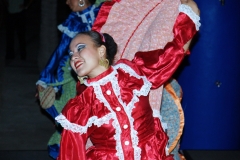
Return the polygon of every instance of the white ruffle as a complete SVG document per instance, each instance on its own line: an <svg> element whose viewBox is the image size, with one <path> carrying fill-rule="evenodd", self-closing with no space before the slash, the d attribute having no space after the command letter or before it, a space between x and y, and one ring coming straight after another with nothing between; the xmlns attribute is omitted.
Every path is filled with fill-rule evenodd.
<svg viewBox="0 0 240 160"><path fill-rule="evenodd" d="M167 123L163 122L162 120L162 116L160 115L160 111L155 109L151 109L153 110L153 117L158 118L159 118L160 121L163 129L165 133L166 131L167 133ZM169 149L166 144L165 151L166 155L169 155L169 152L168 151Z"/></svg>
<svg viewBox="0 0 240 160"><path fill-rule="evenodd" d="M104 124L109 124L110 119L114 119L112 118L114 117L112 113L110 113L100 118L96 117L98 116L94 116L90 118L89 117L87 124L84 126L79 125L74 123L71 123L65 116L60 113L55 119L58 123L60 123L63 128L67 130L69 130L75 133L85 134L86 133L88 128L92 126L93 124L99 127Z"/></svg>
<svg viewBox="0 0 240 160"><path fill-rule="evenodd" d="M43 87L43 88L47 88L48 85L43 81L42 80L38 80L36 83L36 85L39 85ZM53 87L56 93L57 91L58 93L58 88L57 87Z"/></svg>
<svg viewBox="0 0 240 160"><path fill-rule="evenodd" d="M141 151L140 147L138 147L139 140L137 135L138 133L134 128L134 120L132 116L132 111L135 106L134 104L139 101L138 95L139 96L144 96L148 95L149 92L152 85L147 79L145 76L139 76L132 68L125 64L121 63L113 67L113 72L99 80L99 81L91 83L87 83L87 81L83 81L86 86L91 86L94 88L94 92L99 100L101 102L110 110L113 115L113 126L116 131L116 135L115 133L114 138L116 141L116 148L117 152L116 154L121 160L124 159L123 151L121 141L121 135L122 131L115 112L112 109L110 105L107 101L103 95L101 88L101 85L105 85L106 83L111 82L114 93L118 99L119 103L123 106L124 110L128 117L130 123L132 143L134 150L134 159L136 160L140 160L141 158ZM120 89L116 75L118 74L116 70L120 68L123 70L131 76L135 77L138 79L142 79L144 83L140 90L133 90L133 96L130 102L127 104L123 102L121 96Z"/></svg>
<svg viewBox="0 0 240 160"><path fill-rule="evenodd" d="M201 25L202 24L198 21L200 21L200 17L194 12L190 6L183 4L182 3L179 7L179 12L182 12L188 15L193 22L195 23L196 29L198 31Z"/></svg>
<svg viewBox="0 0 240 160"><path fill-rule="evenodd" d="M39 85L43 87L44 88L48 87L47 86L47 85L44 81L38 80L36 83L36 85Z"/></svg>
<svg viewBox="0 0 240 160"><path fill-rule="evenodd" d="M153 117L158 118L159 118L163 129L166 133L167 130L167 123L163 122L162 120L162 116L160 115L160 111L156 109L152 109L153 111Z"/></svg>
<svg viewBox="0 0 240 160"><path fill-rule="evenodd" d="M68 27L66 27L61 24L59 26L58 24L58 29L63 33L64 33L70 37L70 38L74 38L79 32L74 32L69 30Z"/></svg>
<svg viewBox="0 0 240 160"><path fill-rule="evenodd" d="M105 106L109 109L113 116L113 120L114 120L112 124L115 129L116 135L115 133L114 138L116 141L116 149L117 153L115 154L120 158L118 159L123 160L124 158L124 157L121 141L121 135L122 131L119 123L115 112L112 109L110 105L103 95L101 88L101 86L99 85L93 85L94 90L94 94L95 93L97 98L100 102L104 103L104 107ZM110 78L114 79L115 75L116 74L111 74L107 76L107 79ZM103 80L102 83L105 83Z"/></svg>
<svg viewBox="0 0 240 160"><path fill-rule="evenodd" d="M87 25L89 31L90 29L91 31L91 27L96 17L95 16L94 9L95 11L96 5L94 5L90 8L92 9L88 12L84 13L74 12L78 15L77 16L81 18L83 24L84 23L89 24L91 25ZM80 32L78 31L79 32L74 32L69 30L68 27L66 27L61 24L59 26L58 24L58 29L63 33L64 33L70 37L73 38ZM90 21L89 19L90 16Z"/></svg>

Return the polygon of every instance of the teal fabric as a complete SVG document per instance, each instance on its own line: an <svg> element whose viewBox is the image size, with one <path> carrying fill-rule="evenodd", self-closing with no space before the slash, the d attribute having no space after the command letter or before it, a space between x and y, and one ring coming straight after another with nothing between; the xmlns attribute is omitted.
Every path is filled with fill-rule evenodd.
<svg viewBox="0 0 240 160"><path fill-rule="evenodd" d="M163 94L161 108L161 114L163 122L167 123L167 134L169 138L168 148L172 144L178 134L178 133L180 126L180 117L178 109L178 107L175 103L172 97L166 90L167 89L163 89ZM172 80L171 83L172 86L175 91L177 96L181 96L181 87L177 82L176 80ZM170 153L174 155L174 159L176 160L180 160L180 158L178 154L179 145L179 141L174 150Z"/></svg>

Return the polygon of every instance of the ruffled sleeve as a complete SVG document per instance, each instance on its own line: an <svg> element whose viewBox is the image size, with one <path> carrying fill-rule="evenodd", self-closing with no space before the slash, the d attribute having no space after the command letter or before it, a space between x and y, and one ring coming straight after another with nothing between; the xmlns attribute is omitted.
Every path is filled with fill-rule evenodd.
<svg viewBox="0 0 240 160"><path fill-rule="evenodd" d="M162 49L145 52L137 52L133 60L133 64L134 63L137 65L139 70L145 75L152 84L152 88L154 89L159 87L170 78L177 68L184 57L185 56L185 52L183 48L183 47L196 33L198 28L194 21L192 17L197 15L192 11L190 7L185 5L181 5L180 8L183 7L189 12L180 12L177 18L173 29L174 37L173 41L172 42L168 42L164 48Z"/></svg>
<svg viewBox="0 0 240 160"><path fill-rule="evenodd" d="M90 104L83 104L83 99L82 101L81 96L79 96L75 98L71 100L70 100L64 108L61 114L55 118L61 125L64 129L62 133L62 136L60 146L60 153L58 159L59 160L72 160L79 159L80 156L82 160L86 160L86 146L85 146L89 135L91 131L90 132L89 126L92 124L89 124L89 118L91 115L91 109L89 108Z"/></svg>
<svg viewBox="0 0 240 160"><path fill-rule="evenodd" d="M70 41L71 43L72 38L69 37L65 34L63 34L61 40L61 41L58 46L54 52L51 56L47 64L40 74L39 82L37 82L37 84L41 82L46 84L60 82L63 80L63 76L59 76L62 77L57 79L56 74L56 73L62 75L63 73L62 68L60 68L65 65L65 63L69 56L68 55L68 48ZM63 63L62 66L60 67L58 66L62 63Z"/></svg>

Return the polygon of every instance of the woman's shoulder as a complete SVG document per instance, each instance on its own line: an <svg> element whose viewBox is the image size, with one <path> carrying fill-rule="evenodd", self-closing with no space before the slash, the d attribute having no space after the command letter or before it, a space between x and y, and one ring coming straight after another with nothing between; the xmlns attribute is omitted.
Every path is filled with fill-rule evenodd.
<svg viewBox="0 0 240 160"><path fill-rule="evenodd" d="M83 114L89 114L90 111L91 113L92 99L90 95L89 97L91 90L87 88L81 93L75 97L69 100L65 106L62 111L62 114L66 116L67 118L67 119L75 121L73 117L79 116Z"/></svg>
<svg viewBox="0 0 240 160"><path fill-rule="evenodd" d="M140 72L137 66L134 62L127 59L121 59L119 60L118 60L114 66L115 69L119 69L119 68L127 72L131 72L135 73L139 75L140 73Z"/></svg>

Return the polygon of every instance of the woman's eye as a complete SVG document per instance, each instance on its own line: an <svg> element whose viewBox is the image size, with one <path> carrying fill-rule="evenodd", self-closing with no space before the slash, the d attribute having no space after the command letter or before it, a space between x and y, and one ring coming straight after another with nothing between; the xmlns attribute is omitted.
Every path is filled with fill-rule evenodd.
<svg viewBox="0 0 240 160"><path fill-rule="evenodd" d="M77 50L78 52L82 50L84 48L85 48L86 45L84 44L78 44L77 46Z"/></svg>
<svg viewBox="0 0 240 160"><path fill-rule="evenodd" d="M84 49L86 45L84 44L78 44L77 47L77 51L79 52L83 49Z"/></svg>

